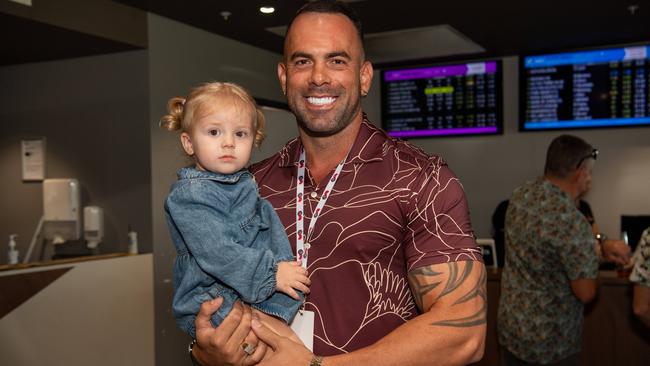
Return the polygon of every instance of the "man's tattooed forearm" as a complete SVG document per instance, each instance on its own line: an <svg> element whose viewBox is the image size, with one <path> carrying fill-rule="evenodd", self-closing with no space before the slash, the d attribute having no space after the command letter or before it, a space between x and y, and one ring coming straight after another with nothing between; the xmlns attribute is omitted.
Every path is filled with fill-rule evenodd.
<svg viewBox="0 0 650 366"><path fill-rule="evenodd" d="M487 303L486 280L486 270L481 265L480 269L481 273L479 279L467 293L455 301L453 305L457 305L479 298L482 306L475 313L466 317L455 319L444 320L432 323L431 325L458 327L468 327L485 324L487 320Z"/></svg>
<svg viewBox="0 0 650 366"><path fill-rule="evenodd" d="M480 275L478 281L474 283L471 289L453 302L452 306L478 299L481 303L480 309L475 313L464 318L443 320L432 323L431 325L458 327L468 327L486 323L487 304L486 283L486 272L482 265L477 265L472 261L466 261L464 262L457 262L447 263L448 269L447 278L444 277L445 272L436 272L430 267L425 267L419 268L410 272L409 280L412 288L415 301L417 305L422 311L427 311L424 307L424 300L427 295L444 282L444 287L440 293L436 298L435 302L453 293L461 287L469 278L473 270L480 270ZM462 267L459 263L463 263Z"/></svg>
<svg viewBox="0 0 650 366"><path fill-rule="evenodd" d="M423 299L426 295L437 287L442 281L436 281L432 278L442 275L442 272L434 272L431 267L421 267L410 272L409 280L416 304L421 311L425 311L423 304ZM419 283L419 278L424 278L424 284Z"/></svg>
<svg viewBox="0 0 650 366"><path fill-rule="evenodd" d="M448 263L449 271L449 278L442 293L439 296L440 298L456 290L459 286L463 284L467 278L471 273L474 263L473 261L467 261L462 274L459 277L459 266L457 262Z"/></svg>

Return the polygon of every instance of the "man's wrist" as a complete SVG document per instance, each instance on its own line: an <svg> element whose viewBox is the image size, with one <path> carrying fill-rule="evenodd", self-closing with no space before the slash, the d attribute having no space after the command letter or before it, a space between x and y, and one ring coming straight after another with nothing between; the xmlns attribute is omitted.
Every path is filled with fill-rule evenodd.
<svg viewBox="0 0 650 366"><path fill-rule="evenodd" d="M189 344L188 349L188 353L193 366L202 366L195 357L193 353L193 351L194 347L197 343L196 339L193 339L191 343Z"/></svg>
<svg viewBox="0 0 650 366"><path fill-rule="evenodd" d="M311 360L309 366L321 366L322 364L323 356L313 355Z"/></svg>

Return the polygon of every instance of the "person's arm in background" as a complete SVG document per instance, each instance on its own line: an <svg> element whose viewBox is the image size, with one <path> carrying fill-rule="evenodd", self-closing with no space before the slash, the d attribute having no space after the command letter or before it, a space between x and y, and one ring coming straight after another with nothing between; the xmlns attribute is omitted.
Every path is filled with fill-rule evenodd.
<svg viewBox="0 0 650 366"><path fill-rule="evenodd" d="M601 233L600 229L597 223L595 222L591 225L594 236L600 233Z"/></svg>
<svg viewBox="0 0 650 366"><path fill-rule="evenodd" d="M621 240L613 239L607 239L600 242L603 258L607 262L611 262L623 266L627 266L631 265L631 251L630 246Z"/></svg>
<svg viewBox="0 0 650 366"><path fill-rule="evenodd" d="M554 228L554 235L559 236L559 241L560 245L556 248L559 258L565 273L570 281L571 290L578 300L584 304L591 302L596 297L597 291L597 283L599 255L596 250L598 246L596 242L593 238L592 226L587 224L582 216L586 214L581 209L581 213L573 213L561 216L563 219L556 221Z"/></svg>
<svg viewBox="0 0 650 366"><path fill-rule="evenodd" d="M571 280L570 283L572 291L577 298L584 304L591 302L596 296L597 290L597 282L595 279L591 279L579 278L580 279Z"/></svg>
<svg viewBox="0 0 650 366"><path fill-rule="evenodd" d="M631 262L630 247L621 240L613 240L609 239L603 241L600 246L604 260L613 263L624 266L628 266ZM585 278L572 279L570 283L572 290L576 297L584 304L591 302L595 297L597 293L597 282L595 279Z"/></svg>
<svg viewBox="0 0 650 366"><path fill-rule="evenodd" d="M597 249L599 252L599 257L603 257L604 262L611 262L623 266L630 265L630 250L626 243L620 240L614 240L609 239L605 240L599 241ZM602 236L606 238L607 236L602 233L597 222L595 221L595 217L589 203L581 199L578 199L577 206L579 210L587 220L591 226L594 237L598 238Z"/></svg>
<svg viewBox="0 0 650 366"><path fill-rule="evenodd" d="M599 251L599 257L602 255L604 261L614 263L621 266L626 266L631 265L630 260L630 248L623 240L604 239L599 241L600 246L596 249ZM578 209L587 220L591 226L593 234L596 238L602 237L607 238L607 236L602 233L596 221L592 210L589 204L585 201L579 198L576 204L577 204Z"/></svg>

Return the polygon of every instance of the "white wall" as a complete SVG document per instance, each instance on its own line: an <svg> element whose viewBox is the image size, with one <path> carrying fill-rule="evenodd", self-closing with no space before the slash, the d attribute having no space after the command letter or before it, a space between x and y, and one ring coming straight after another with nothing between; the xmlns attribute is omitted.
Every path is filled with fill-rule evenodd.
<svg viewBox="0 0 650 366"><path fill-rule="evenodd" d="M601 151L594 170L592 190L586 199L591 205L598 223L602 231L613 237L619 235L621 214L650 214L650 128L632 128L518 133L518 75L517 67L518 57L503 58L504 76L504 134L499 136L430 138L409 140L429 153L442 155L464 185L469 201L473 226L478 237L491 236L491 214L500 201L509 197L513 189L525 182L542 174L547 146L553 138L564 133L576 135L584 139ZM371 92L364 102L364 107L374 124L381 125L379 73L376 69Z"/></svg>

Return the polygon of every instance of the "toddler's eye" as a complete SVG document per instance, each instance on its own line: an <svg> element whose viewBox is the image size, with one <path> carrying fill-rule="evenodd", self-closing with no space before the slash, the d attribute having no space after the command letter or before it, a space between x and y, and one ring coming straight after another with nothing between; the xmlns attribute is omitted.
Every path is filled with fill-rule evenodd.
<svg viewBox="0 0 650 366"><path fill-rule="evenodd" d="M248 136L248 132L246 131L238 131L237 133L236 131L236 136L240 138L244 138Z"/></svg>
<svg viewBox="0 0 650 366"><path fill-rule="evenodd" d="M216 129L211 129L207 132L211 135L214 136L218 136L220 133L220 131Z"/></svg>

